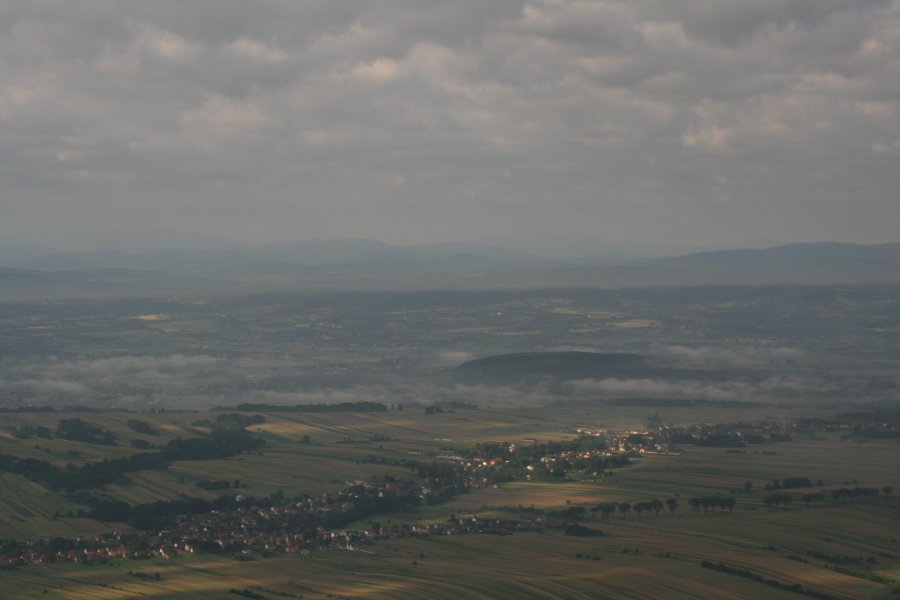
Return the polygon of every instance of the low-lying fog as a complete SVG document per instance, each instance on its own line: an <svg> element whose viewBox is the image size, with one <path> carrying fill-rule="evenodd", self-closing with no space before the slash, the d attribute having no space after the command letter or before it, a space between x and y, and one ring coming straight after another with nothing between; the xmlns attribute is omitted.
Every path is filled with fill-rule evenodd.
<svg viewBox="0 0 900 600"><path fill-rule="evenodd" d="M551 290L524 292L358 293L252 296L226 299L198 298L0 304L0 334L4 340L0 365L1 405L89 405L140 409L158 407L206 407L246 402L284 404L372 401L407 405L459 401L485 405L515 405L577 400L638 398L746 402L818 403L833 406L900 399L900 311L893 286L838 287L775 286L754 288L692 288L644 290ZM604 364L599 356L584 364L584 352L637 355L633 365ZM543 353L540 369L515 353ZM501 365L471 361L506 354Z"/></svg>

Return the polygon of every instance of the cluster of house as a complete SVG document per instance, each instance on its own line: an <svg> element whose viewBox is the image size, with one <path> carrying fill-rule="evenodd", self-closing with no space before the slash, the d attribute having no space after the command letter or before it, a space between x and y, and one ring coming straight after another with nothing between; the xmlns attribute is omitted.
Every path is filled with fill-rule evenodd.
<svg viewBox="0 0 900 600"><path fill-rule="evenodd" d="M395 480L380 482L350 481L344 491L325 492L301 499L290 500L269 498L255 506L241 506L233 510L213 511L181 517L175 525L158 531L116 531L92 538L61 539L56 538L4 544L0 549L0 565L12 566L48 562L94 562L118 558L148 558L156 556L167 558L186 552L249 554L254 552L289 553L325 547L349 549L376 540L428 535L455 535L471 533L509 533L542 526L540 520L525 522L470 517L436 525L381 525L370 522L370 530L352 531L340 528L345 523L429 502L431 495L444 493L454 485L457 490L484 485L480 480L461 474L457 480L438 482L432 477L423 482Z"/></svg>
<svg viewBox="0 0 900 600"><path fill-rule="evenodd" d="M655 431L631 429L603 429L586 426L578 426L576 432L583 435L603 438L610 449L609 454L615 453L624 454L678 454L677 449L664 437Z"/></svg>
<svg viewBox="0 0 900 600"><path fill-rule="evenodd" d="M648 454L679 454L678 445L738 446L748 444L789 441L798 433L809 428L792 421L759 421L751 422L709 424L695 424L688 426L678 426L658 424L643 430L613 429L603 429L585 425L577 428L579 434L589 436L602 437L610 448L621 453Z"/></svg>
<svg viewBox="0 0 900 600"><path fill-rule="evenodd" d="M123 544L111 542L100 537L89 539L77 539L72 542L75 547L63 549L57 549L47 540L30 541L22 544L19 550L7 552L0 556L0 566L16 566L28 564L40 564L48 561L78 563L92 563L106 561L118 558L124 559L133 557L134 553L129 551Z"/></svg>
<svg viewBox="0 0 900 600"><path fill-rule="evenodd" d="M498 480L491 470L506 464L520 452L516 443L503 448L504 457L465 454L444 462L450 468L439 475L431 472L420 481L389 480L380 482L350 481L344 490L326 492L297 499L269 498L251 507L238 495L239 507L232 510L211 511L182 517L173 525L158 531L117 531L92 538L34 540L0 547L0 565L16 565L51 561L66 562L94 562L119 558L171 557L180 553L226 553L237 554L302 552L325 547L352 549L379 540L428 535L459 535L473 533L510 534L517 531L541 529L544 525L540 517L524 521L482 518L470 516L439 524L417 525L386 525L370 522L369 530L353 531L342 528L347 523L424 504L438 502L464 490L492 485ZM573 461L611 456L602 445L597 448L531 454L537 468L569 459Z"/></svg>
<svg viewBox="0 0 900 600"><path fill-rule="evenodd" d="M270 519L278 517L278 511L254 509L204 516L200 519L190 519L176 527L156 533L115 531L105 535L68 541L69 548L57 549L51 540L39 540L23 543L18 550L0 555L0 565L17 566L50 562L89 563L104 562L114 559L143 559L158 557L169 559L182 553L213 552L227 552L240 556L255 554L306 553L315 549L331 548L350 551L361 550L377 541L417 537L477 534L511 535L516 532L542 530L544 524L541 516L528 520L484 518L473 515L457 518L438 524L419 524L375 525L368 530L328 529L317 527L313 533L284 531L268 532L261 525Z"/></svg>

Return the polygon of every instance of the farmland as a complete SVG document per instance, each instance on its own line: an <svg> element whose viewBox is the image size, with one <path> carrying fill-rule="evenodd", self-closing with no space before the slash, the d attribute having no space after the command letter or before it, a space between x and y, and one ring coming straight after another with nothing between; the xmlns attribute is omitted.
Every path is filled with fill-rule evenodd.
<svg viewBox="0 0 900 600"><path fill-rule="evenodd" d="M1 583L17 597L103 598L132 597L281 597L602 597L855 598L888 597L900 586L896 457L900 454L896 375L898 306L894 286L774 287L661 290L560 290L434 293L315 293L0 304L0 555L6 558Z"/></svg>
<svg viewBox="0 0 900 600"><path fill-rule="evenodd" d="M763 502L771 481L803 476L827 490L860 484L880 489L897 484L894 460L900 448L896 439L866 439L823 430L779 442L723 448L684 444L671 454L636 454L628 466L608 470L599 476L573 476L552 480L511 480L480 486L443 502L394 513L378 514L344 526L346 530L371 530L373 520L400 526L442 524L451 519L507 519L544 525L509 535L436 535L390 538L345 548L329 546L286 555L181 553L168 559L115 559L94 564L34 564L0 572L4 585L21 597L101 598L130 597L218 597L232 589L267 597L420 597L427 589L429 597L678 597L799 597L790 585L839 598L867 598L900 587L898 503L885 493L870 501L800 503L804 489L790 490L797 499L788 507L768 508ZM264 412L246 429L266 441L261 448L223 459L174 461L165 468L131 473L96 492L132 505L190 497L213 499L224 491L199 488L198 481L241 482L223 493L263 498L277 492L290 497L345 489L347 481L415 477L403 460L437 460L489 441L524 445L578 438L577 429L645 429L646 408L581 406L493 409L459 408L428 414L421 409L320 413ZM191 411L155 413L7 413L0 416L3 431L29 431L77 416L111 433L116 447L60 439L3 437L0 453L46 460L60 467L138 453L126 443L139 435L126 424L140 418L160 433L153 440L158 447L175 438L207 435L220 413ZM0 497L0 527L5 538L90 536L129 526L78 516L83 508L72 495L48 489L20 475L4 473ZM588 509L609 502L636 504L653 499L678 499L678 509L654 514L614 513L605 517ZM709 494L735 498L734 511L691 509L688 499ZM567 509L580 526L603 532L598 538L567 535L555 524ZM686 425L697 420L690 408L670 408L664 420ZM733 423L747 417L746 408L721 406L715 417ZM771 409L769 418L787 423L801 416L796 409ZM828 411L812 412L822 420L834 417Z"/></svg>
<svg viewBox="0 0 900 600"><path fill-rule="evenodd" d="M900 30L900 0L644 0L505 0L501 2L114 2L0 1L0 599L243 598L250 599L735 599L900 600Z"/></svg>

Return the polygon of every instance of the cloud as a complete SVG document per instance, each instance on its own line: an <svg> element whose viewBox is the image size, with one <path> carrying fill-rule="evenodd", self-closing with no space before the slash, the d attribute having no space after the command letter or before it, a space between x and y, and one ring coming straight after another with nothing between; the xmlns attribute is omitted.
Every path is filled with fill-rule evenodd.
<svg viewBox="0 0 900 600"><path fill-rule="evenodd" d="M663 357L667 357L696 366L721 366L742 367L746 368L780 364L785 362L802 360L808 353L797 348L787 347L747 346L735 345L724 347L705 345L697 346L667 345L654 347L654 353Z"/></svg>
<svg viewBox="0 0 900 600"><path fill-rule="evenodd" d="M435 361L436 366L447 367L455 367L463 363L474 359L475 355L471 353L462 351L446 351L438 354Z"/></svg>
<svg viewBox="0 0 900 600"><path fill-rule="evenodd" d="M54 360L18 365L7 370L0 382L0 393L8 398L38 404L58 399L130 407L162 406L200 409L211 406L253 402L281 404L310 404L366 401L410 405L460 401L485 406L545 405L561 399L630 398L678 398L735 401L792 401L849 400L863 398L897 398L900 385L892 375L875 379L842 374L764 371L724 380L629 378L584 379L559 382L544 381L533 384L473 385L421 380L408 376L371 383L359 383L349 374L344 385L320 382L316 373L310 373L288 359L246 357L227 360L205 355L172 355L164 356L130 356L81 360ZM747 347L729 351L709 346L666 346L658 349L658 355L698 366L766 368L787 360L804 361L806 353L790 347ZM465 351L445 351L432 356L436 367L453 367L473 356Z"/></svg>
<svg viewBox="0 0 900 600"><path fill-rule="evenodd" d="M179 355L164 356L123 356L110 358L52 362L41 367L47 372L78 376L86 378L114 374L128 374L142 372L150 370L157 371L173 371L221 364L221 360L207 355Z"/></svg>
<svg viewBox="0 0 900 600"><path fill-rule="evenodd" d="M825 396L832 396L842 390L839 385L821 380L795 376L778 376L755 382L738 380L712 383L694 380L676 381L653 379L621 379L611 378L599 380L588 379L575 381L568 384L572 391L577 394L593 394L607 397L672 398L701 399L727 401L767 401L794 400L813 401Z"/></svg>
<svg viewBox="0 0 900 600"><path fill-rule="evenodd" d="M226 362L206 355L170 355L166 356L123 356L111 358L63 361L55 360L39 363L28 363L15 366L7 370L7 378L0 381L0 390L15 393L34 400L64 396L77 396L86 399L97 400L91 396L122 397L129 395L146 396L164 392L185 394L202 388L210 377L202 378L204 371L221 372L216 369L225 367Z"/></svg>
<svg viewBox="0 0 900 600"><path fill-rule="evenodd" d="M189 229L259 241L299 237L373 237L397 242L544 237L605 239L724 243L755 230L782 239L894 240L897 205L900 105L892 83L900 79L900 2L828 0L706 0L627 2L620 0L512 0L494 3L458 2L415 7L392 1L246 4L225 0L217 4L151 3L7 3L0 7L0 107L3 234L57 239L118 229Z"/></svg>
<svg viewBox="0 0 900 600"><path fill-rule="evenodd" d="M355 385L344 388L324 388L315 390L286 392L269 390L256 391L242 398L240 402L256 402L280 404L308 404L354 402L368 401L387 404L428 405L438 402L457 402L473 403L480 406L513 406L545 404L551 400L552 396L545 386L532 386L528 387L514 386L462 385L444 386L426 383L398 383L394 384Z"/></svg>
<svg viewBox="0 0 900 600"><path fill-rule="evenodd" d="M48 378L42 378L40 379L27 379L10 381L0 380L0 390L16 392L23 392L31 394L59 396L83 396L89 392L90 388L82 384L77 382Z"/></svg>

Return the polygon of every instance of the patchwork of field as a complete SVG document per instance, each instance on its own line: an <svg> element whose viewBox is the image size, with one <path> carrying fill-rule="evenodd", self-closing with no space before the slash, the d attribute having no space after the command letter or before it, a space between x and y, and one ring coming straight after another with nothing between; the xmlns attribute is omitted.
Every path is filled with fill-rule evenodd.
<svg viewBox="0 0 900 600"><path fill-rule="evenodd" d="M649 529L635 533L632 526L626 531L614 527L607 537L586 539L568 537L557 533L526 533L503 537L480 535L387 541L363 552L320 551L304 556L279 557L239 562L229 558L192 557L83 567L58 565L20 569L3 575L4 589L17 598L105 599L150 597L159 599L228 597L228 590L249 590L264 598L482 598L486 599L549 598L593 599L598 598L767 598L783 600L802 597L798 594L702 567L697 558L704 556L716 561L725 559L705 536L698 536L677 552L658 538L664 531ZM840 598L869 598L885 586L786 558L783 551L757 550L741 564L769 577L811 585Z"/></svg>
<svg viewBox="0 0 900 600"><path fill-rule="evenodd" d="M799 495L847 486L898 487L900 440L847 440L838 432L734 449L684 446L679 454L648 454L603 476L564 482L513 481L463 494L442 505L421 507L414 512L380 515L375 520L392 523L440 523L469 516L532 519L543 510L544 530L504 536L479 534L382 541L353 551L323 550L264 558L180 555L170 560L119 561L105 565L45 564L0 571L3 594L17 598L222 598L232 589L271 598L802 598L798 593L743 576L701 566L705 560L787 586L796 585L838 598L887 598L900 587L900 504L893 494L868 501L801 503ZM166 469L129 473L127 482L104 486L103 493L132 504L191 497L212 498L223 493L262 496L281 490L288 495L343 489L350 480L412 475L401 459L429 461L485 441L527 442L571 438L579 427L640 428L648 416L646 408L459 409L434 415L413 409L366 413L266 413L250 430L266 438L267 446L226 459L174 462ZM137 416L161 432L150 440L159 446L174 438L197 436L219 412L169 412L165 413L85 413L77 416L115 434L117 446L8 435L0 439L0 453L48 460L60 467L133 454L129 441L140 436L125 424ZM70 498L18 475L0 472L0 538L92 535L121 526L67 515L79 508ZM680 508L655 514L615 513L606 519L587 510L580 524L604 532L598 538L563 535L552 512L616 501L634 503L677 498ZM763 503L767 482L801 476L824 485L788 490L796 499L788 508L768 509ZM64 413L0 414L0 429L43 426L54 429ZM691 510L688 499L707 495L735 497L733 512ZM732 422L764 417L745 408L703 410L705 422ZM666 409L663 419L676 423L699 422L695 410ZM202 479L242 483L226 490L206 490L195 484ZM794 409L773 409L767 418L801 417ZM368 521L350 525L365 530ZM806 409L801 416L821 416Z"/></svg>

